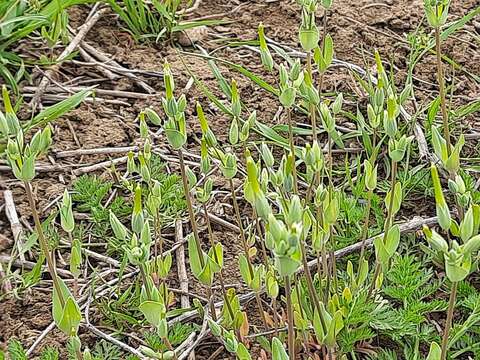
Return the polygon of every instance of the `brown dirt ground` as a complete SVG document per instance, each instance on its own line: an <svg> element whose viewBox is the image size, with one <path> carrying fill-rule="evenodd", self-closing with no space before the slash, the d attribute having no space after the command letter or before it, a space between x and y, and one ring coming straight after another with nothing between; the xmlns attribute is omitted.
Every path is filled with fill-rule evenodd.
<svg viewBox="0 0 480 360"><path fill-rule="evenodd" d="M364 0L358 1L336 0L328 16L328 31L334 38L336 58L369 68L373 67L372 50L378 48L385 60L390 60L396 71L397 80L401 81L405 76L409 47L404 35L414 31L422 19L422 1ZM220 46L227 40L249 40L256 37L256 28L261 21L265 24L267 35L282 44L297 48L298 7L294 1L275 1L203 0L198 10L189 19L215 15L229 22L209 28L208 34L197 43L210 52L215 50L215 56L240 64L259 74L272 83L274 78L263 71L257 54L247 50ZM142 78L161 94L146 100L124 99L130 106L120 106L97 103L83 105L55 123L53 152L79 148L67 123L70 122L82 148L132 145L136 136L134 121L139 112L148 105L161 112L162 79L153 77ZM120 28L114 16L110 14L101 19L85 39L96 48L112 55L113 59L128 68L162 72L163 60L168 59L174 71L178 89L185 88L189 78L178 53L168 44L140 45L135 43L129 34ZM461 67L454 72L450 66L446 68L447 84L455 84L453 103L456 107L479 97L479 85L468 74L480 75L480 58L479 43L480 25L477 18L443 44L444 54L455 61ZM0 347L4 347L11 336L18 338L28 347L38 335L51 322L49 297L42 293L26 293L21 300L10 299L0 301ZM271 124L279 105L270 95L254 86L249 80L219 64L226 78L233 77L237 79L242 99L250 110L256 110L261 121ZM189 135L199 134L199 127L194 119L194 104L198 99L207 109L212 127L221 140L225 140L229 119L213 107L207 107L208 99L194 86L188 90L189 111ZM416 90L419 102L433 99L437 92L434 55L429 54L420 61L414 71ZM235 261L241 250L235 235L215 226L215 234L225 246L226 267L225 274L227 283L242 284ZM33 183L41 209L61 193L65 185L59 183L59 173L41 173ZM198 57L183 56L186 65L221 99L225 100L206 62ZM357 92L351 77L346 71L335 69L326 76L325 89L329 91ZM0 173L1 189L12 188L20 217L30 219L22 187L6 173ZM64 65L56 80L63 81L78 76L88 77L97 70L68 63ZM480 4L475 0L453 1L450 19L457 19ZM117 82L104 81L100 84L101 88L142 92L138 85L123 79ZM59 164L95 163L109 158L105 156L91 156L80 159L58 159ZM80 7L71 11L72 25L76 26L82 23L88 11ZM41 346L61 344L66 340L55 330L46 337ZM12 235L3 210L0 214L0 231L8 240ZM470 116L464 125L480 129L478 117ZM206 356L216 349L201 347L198 353ZM68 170L63 175L67 184L75 178ZM233 215L229 207L223 207L226 217L233 220ZM8 251L8 245L3 244L0 237L0 251ZM205 290L194 284L193 291L202 294ZM191 148L197 147L190 136ZM259 323L253 315L250 323ZM319 13L319 22L324 14ZM185 51L194 51L187 47Z"/></svg>

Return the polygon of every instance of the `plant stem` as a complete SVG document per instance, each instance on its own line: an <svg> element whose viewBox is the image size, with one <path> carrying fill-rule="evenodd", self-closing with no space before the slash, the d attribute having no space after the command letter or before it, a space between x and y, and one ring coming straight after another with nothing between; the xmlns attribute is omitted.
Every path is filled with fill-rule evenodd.
<svg viewBox="0 0 480 360"><path fill-rule="evenodd" d="M219 274L219 279L225 303L228 311L231 318L234 319L234 314L226 292L224 280L222 272L222 269L220 269ZM203 203L203 208L205 216L210 243L211 247L214 249L215 245L216 245L214 240L213 237L213 233L211 228L211 224L208 216L208 212L207 208L206 203ZM218 265L219 261L218 256L216 251L214 250L213 252L215 261Z"/></svg>
<svg viewBox="0 0 480 360"><path fill-rule="evenodd" d="M76 356L77 360L83 360L83 355L80 349L75 349Z"/></svg>
<svg viewBox="0 0 480 360"><path fill-rule="evenodd" d="M293 177L294 193L298 195L298 184L296 168L295 159L296 159L295 152L295 148L293 136L292 122L291 113L291 108L287 108L288 123L289 135L290 151L292 155L293 159L293 170L292 168Z"/></svg>
<svg viewBox="0 0 480 360"><path fill-rule="evenodd" d="M331 243L331 249L329 259L332 265L331 265L334 291L337 292L337 279L336 268L335 243L335 239L333 235L333 224L329 224L329 236ZM332 201L333 197L333 192L334 188L333 181L333 169L332 138L330 132L328 134L328 153L329 163L328 174L329 186L328 190L329 200Z"/></svg>
<svg viewBox="0 0 480 360"><path fill-rule="evenodd" d="M285 283L285 289L287 305L288 331L287 330L288 336L288 340L289 360L295 360L295 334L293 314L291 294L291 290L290 277L286 275L284 279Z"/></svg>
<svg viewBox="0 0 480 360"><path fill-rule="evenodd" d="M50 274L52 278L53 284L62 308L65 306L65 300L61 289L56 270L51 254L48 248L48 244L45 237L40 220L35 201L33 195L30 182L24 181L24 184L28 200L34 221L37 234L38 235L39 245L44 256L46 260L48 269Z"/></svg>
<svg viewBox="0 0 480 360"><path fill-rule="evenodd" d="M173 358L176 359L178 358L171 343L168 338L168 336L167 336L163 338L166 346L169 351L173 352Z"/></svg>
<svg viewBox="0 0 480 360"><path fill-rule="evenodd" d="M180 166L181 174L183 185L187 206L193 233L194 233L194 237L198 251L198 256L201 267L204 268L205 264L198 232L198 229L192 204L188 182L185 170L185 165L183 153L182 149L178 149L178 154L180 161Z"/></svg>
<svg viewBox="0 0 480 360"><path fill-rule="evenodd" d="M151 290L149 284L147 281L147 277L145 269L143 264L140 264L139 267L140 273L146 290L147 296L149 300L154 300L152 299Z"/></svg>
<svg viewBox="0 0 480 360"><path fill-rule="evenodd" d="M254 275L253 268L250 257L248 245L245 235L245 233L241 219L240 211L236 197L236 192L234 184L232 179L230 177L229 182L231 192L232 200L239 229L240 233L240 236L247 263L250 276L253 280ZM256 292L256 300L264 326L267 327L267 323L265 315L259 294Z"/></svg>
<svg viewBox="0 0 480 360"><path fill-rule="evenodd" d="M371 209L371 203L373 194L373 190L369 190L367 197L367 207L365 216L364 225L362 230L361 245L361 250L359 260L359 266L361 265L364 259L365 254L365 246L366 240L368 233L369 221Z"/></svg>
<svg viewBox="0 0 480 360"><path fill-rule="evenodd" d="M441 110L442 114L444 135L447 145L447 153L449 157L451 150L451 143L449 126L448 115L446 105L446 99L444 79L444 75L442 63L441 44L440 34L440 30L437 26L435 29L436 55L437 65L437 74L439 86L439 90L441 103Z"/></svg>
<svg viewBox="0 0 480 360"><path fill-rule="evenodd" d="M262 250L262 255L264 263L267 266L269 262L267 252L264 241L262 240L263 238L263 232L261 227L260 220L257 214L255 209L253 209L253 215L255 219L257 234L260 240L259 240Z"/></svg>
<svg viewBox="0 0 480 360"><path fill-rule="evenodd" d="M274 333L276 337L278 337L279 319L280 317L277 312L277 302L275 297L273 297L272 300L272 304L274 323L275 331Z"/></svg>
<svg viewBox="0 0 480 360"><path fill-rule="evenodd" d="M316 113L315 104L310 104L309 108L311 121L312 131L312 136L314 141L317 140L317 130L316 117ZM312 56L310 50L307 54L306 63L307 72L312 80L313 82L312 67Z"/></svg>
<svg viewBox="0 0 480 360"><path fill-rule="evenodd" d="M302 259L308 291L311 298L319 314L323 331L326 333L328 329L327 329L325 321L323 317L323 313L321 311L319 298L317 293L313 284L312 276L309 268L307 259L306 254L306 248L303 240L301 240L300 243Z"/></svg>
<svg viewBox="0 0 480 360"><path fill-rule="evenodd" d="M446 322L442 340L441 353L441 360L445 360L447 355L447 350L449 333L451 328L456 299L457 289L458 282L453 282L450 294L449 303Z"/></svg>
<svg viewBox="0 0 480 360"><path fill-rule="evenodd" d="M391 187L391 197L390 199L387 218L385 224L383 240L384 244L387 237L393 222L393 206L395 194L395 190L397 171L397 162L392 161ZM374 275L368 293L367 298L369 298L373 292L375 285L375 283L380 273L381 269L381 264L377 259L376 263L376 267Z"/></svg>

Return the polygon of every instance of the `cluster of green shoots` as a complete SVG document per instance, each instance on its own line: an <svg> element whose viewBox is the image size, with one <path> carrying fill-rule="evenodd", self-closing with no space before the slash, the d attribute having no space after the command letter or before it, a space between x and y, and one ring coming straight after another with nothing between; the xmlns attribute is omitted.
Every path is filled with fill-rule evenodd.
<svg viewBox="0 0 480 360"><path fill-rule="evenodd" d="M152 178L152 142L148 122L163 127L168 144L177 153L191 231L187 236L190 272L206 290L208 303L195 308L207 319L212 335L241 360L251 359L246 332L250 323L234 287L227 289L223 275L225 265L223 245L216 240L210 221L209 205L213 197L213 177L217 171L227 180L242 252L239 257L238 266L241 277L254 296L262 328L273 335L266 345L275 360L298 359L301 351L309 352L308 344L312 344L327 359L348 359L338 344L349 334L371 325L358 325L353 318L361 305L376 315L383 305L382 285L400 246L401 230L395 220L402 208L405 185L399 175L399 167L408 165L413 137L407 136L399 120L404 106L412 96L412 85L407 85L400 91L385 69L379 53L375 53L376 75L368 74L368 105L363 113L359 108L356 118L365 148L365 159L356 164L362 171L356 181L361 185L366 201L362 229L358 240L361 248L357 267L349 259L344 272L340 271L335 252L337 227L340 221L340 195L344 190L335 182L333 149L345 147L337 123L343 114L344 100L341 93L332 98L323 95L324 80L333 63L334 43L327 31L327 18L332 2L325 0L300 0L302 21L299 30L299 41L306 54L306 60L276 63L268 45L263 25L258 30L261 60L267 71L278 74L277 93L288 128L288 145L282 147L280 157L268 143L252 141L251 132L258 126L257 113L248 111L242 103L237 83L233 80L228 87L230 125L227 143L222 144L215 135L200 103L196 103L196 114L201 130L199 167L194 170L185 164L185 148L187 141L186 95L176 96L173 73L168 63L164 65L165 96L162 100L164 119L149 107L139 115L141 150L128 156L126 172L121 178L122 186L130 191L133 202L130 224L126 225L111 211L110 222L115 238L122 246L130 265L138 269L141 291L138 309L165 345L166 351L159 352L145 346L139 348L146 356L157 359L176 359L178 355L169 340L168 318L172 311L172 294L167 285L173 258L165 248L162 233L164 222L160 184ZM424 229L435 263L443 267L452 288L441 346L431 341L427 360L446 360L458 286L475 268L474 258L480 248L480 205L475 203L460 174L460 153L465 142L462 134L454 145L449 130L440 49L440 37L436 36L444 136L435 126L431 131L433 148L439 163L430 165L440 230ZM23 182L34 220L40 248L53 281L53 317L58 327L73 340L78 359L90 359L88 347L82 352L78 332L82 317L76 300L78 279L82 264L82 243L72 235L75 226L70 195L65 191L59 210L61 226L71 247L70 269L75 278L73 295L57 273L49 243L43 231L32 190L36 159L47 151L51 142L51 130L48 126L36 133L28 143L8 97L4 95L6 114L0 113L0 134L8 140L6 153L15 178ZM370 260L367 249L373 197L381 194L384 201L383 233L373 238L374 255ZM448 14L448 2L424 0L427 19L437 35ZM308 141L296 137L294 118L300 112L307 114L310 124ZM452 212L445 198L437 166L445 176L457 211ZM379 168L383 168L388 186L384 193L378 191ZM208 244L203 243L198 218L200 212L205 220ZM315 18L319 5L324 8L322 31L318 29ZM220 310L214 301L217 291L224 301ZM126 2L143 16L137 2ZM163 6L178 7L177 2L166 2ZM239 192L235 180L240 180L243 192ZM374 338L368 332L362 339Z"/></svg>

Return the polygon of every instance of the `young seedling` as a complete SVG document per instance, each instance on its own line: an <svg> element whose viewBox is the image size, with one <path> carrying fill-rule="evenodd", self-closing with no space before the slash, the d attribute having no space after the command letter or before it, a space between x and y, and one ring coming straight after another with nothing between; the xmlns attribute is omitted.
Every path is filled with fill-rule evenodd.
<svg viewBox="0 0 480 360"><path fill-rule="evenodd" d="M450 294L449 304L447 312L447 317L443 334L441 349L441 360L446 360L449 334L452 324L457 292L458 283L466 278L470 273L472 269L472 258L480 248L480 235L478 235L478 227L475 226L474 209L472 205L470 205L459 225L451 218L449 209L444 197L436 165L432 164L431 169L432 180L434 185L436 208L440 226L447 234L450 232L454 235L460 238L462 245L455 240L450 241L450 245L439 233L424 226L424 232L431 247L444 258L446 275L452 284Z"/></svg>
<svg viewBox="0 0 480 360"><path fill-rule="evenodd" d="M75 223L73 215L72 204L71 196L65 188L62 200L59 210L60 214L61 226L65 232L67 232L69 239L71 248L70 259L70 270L74 277L74 295L78 297L78 279L81 273L80 268L82 261L81 247L81 243L79 239L73 239L72 234L75 227Z"/></svg>
<svg viewBox="0 0 480 360"><path fill-rule="evenodd" d="M283 65L280 65L279 74L280 78L279 87L279 98L280 102L287 112L290 152L289 156L293 158L293 165L292 169L293 177L293 190L295 194L298 194L298 182L296 170L296 164L295 160L296 158L295 145L293 135L293 128L291 112L296 100L296 94L299 88L302 84L304 80L304 75L300 68L300 62L296 60L289 73Z"/></svg>
<svg viewBox="0 0 480 360"><path fill-rule="evenodd" d="M315 15L318 5L318 0L299 0L302 9L301 20L301 25L299 29L299 40L303 50L307 53L306 64L306 73L305 75L307 88L312 95L316 94L319 101L319 99L317 91L313 85L312 56L312 51L318 47L319 37L319 31L316 25ZM316 109L315 102L309 101L309 107L312 129L313 140L317 139Z"/></svg>
<svg viewBox="0 0 480 360"><path fill-rule="evenodd" d="M321 96L323 88L323 82L325 73L330 66L333 60L333 40L329 34L327 34L327 29L328 11L332 5L333 0L320 0L321 5L324 9L323 21L321 42L320 46L315 48L313 56L316 64L317 64L320 75L318 89L319 95Z"/></svg>
<svg viewBox="0 0 480 360"><path fill-rule="evenodd" d="M436 49L437 71L437 78L439 86L440 97L444 136L446 142L447 154L449 157L451 150L451 144L449 124L447 109L444 74L442 62L441 43L440 31L442 26L446 23L450 4L450 0L424 0L424 8L429 25L434 28Z"/></svg>
<svg viewBox="0 0 480 360"><path fill-rule="evenodd" d="M391 162L391 185L385 199L385 203L387 210L387 216L385 221L383 238L378 237L374 239L374 244L377 262L375 271L369 291L369 296L371 295L375 286L382 269L382 267L385 272L388 267L391 258L395 253L398 247L400 238L400 233L398 225L393 224L395 215L400 209L403 197L402 183L397 180L397 167L399 162L402 161L413 138L405 135L399 135L397 124L397 119L399 112L399 106L396 99L392 94L387 101L387 109L384 116L383 126L388 137L389 137L388 152Z"/></svg>
<svg viewBox="0 0 480 360"><path fill-rule="evenodd" d="M23 182L33 218L40 248L47 263L47 267L53 282L53 298L52 313L55 323L59 329L72 339L78 360L82 360L81 344L77 335L81 319L81 314L77 303L64 282L58 277L55 265L49 245L43 230L33 193L31 183L35 176L35 162L38 157L46 153L51 143L51 128L48 126L34 134L30 142L26 144L23 130L11 105L9 96L4 87L3 97L6 114L0 113L0 132L8 141L6 151L7 159L14 175L17 179ZM72 231L74 226L73 215L67 211L65 219L62 224L67 230Z"/></svg>

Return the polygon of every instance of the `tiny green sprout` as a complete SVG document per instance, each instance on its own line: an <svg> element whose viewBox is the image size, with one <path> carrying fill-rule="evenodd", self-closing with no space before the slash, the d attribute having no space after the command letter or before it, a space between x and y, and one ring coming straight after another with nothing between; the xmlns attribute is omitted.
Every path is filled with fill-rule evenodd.
<svg viewBox="0 0 480 360"><path fill-rule="evenodd" d="M109 215L110 224L116 238L117 239L123 242L124 241L126 240L128 235L128 231L126 227L122 224L114 213L110 210Z"/></svg>
<svg viewBox="0 0 480 360"><path fill-rule="evenodd" d="M383 111L377 112L375 110L372 104L368 104L367 107L367 115L369 122L370 126L374 129L378 128L383 118Z"/></svg>
<svg viewBox="0 0 480 360"><path fill-rule="evenodd" d="M143 112L151 123L157 126L160 126L162 123L162 121L159 115L150 107L144 109Z"/></svg>
<svg viewBox="0 0 480 360"><path fill-rule="evenodd" d="M231 312L225 307L222 308L222 325L229 329L237 330L241 328L244 323L246 319L246 314L242 310L240 303L240 299L233 288L231 288L226 291L226 297L227 301L230 305Z"/></svg>
<svg viewBox="0 0 480 360"><path fill-rule="evenodd" d="M331 106L332 111L334 115L336 115L340 113L342 109L343 101L343 93L339 93Z"/></svg>
<svg viewBox="0 0 480 360"><path fill-rule="evenodd" d="M344 324L342 312L340 309L331 311L326 309L324 304L320 302L320 310L315 309L313 320L312 322L316 336L320 344L324 344L327 348L329 352L332 351L336 344L337 337L340 332L343 328ZM325 324L325 330L321 320L323 317Z"/></svg>
<svg viewBox="0 0 480 360"><path fill-rule="evenodd" d="M407 137L406 135L401 135L403 136L398 139L390 138L388 145L388 149L389 155L392 160L393 161L398 163L398 162L402 161L414 137L412 136Z"/></svg>
<svg viewBox="0 0 480 360"><path fill-rule="evenodd" d="M304 80L304 73L300 69L300 63L298 60L294 62L289 73L283 64L280 65L279 74L280 79L279 83L280 91L279 102L286 108L291 108L295 103L298 88L301 86Z"/></svg>
<svg viewBox="0 0 480 360"><path fill-rule="evenodd" d="M147 123L145 119L145 115L142 111L139 116L139 120L140 136L142 139L146 139L148 137L149 133L149 129Z"/></svg>
<svg viewBox="0 0 480 360"><path fill-rule="evenodd" d="M90 351L88 347L86 347L83 352L82 357L83 355L83 360L93 360L93 358Z"/></svg>
<svg viewBox="0 0 480 360"><path fill-rule="evenodd" d="M301 85L300 89L302 93L307 99L311 106L312 105L318 105L320 101L320 98L318 90L315 86L313 82L312 76L309 72L305 72L303 78L303 82Z"/></svg>
<svg viewBox="0 0 480 360"><path fill-rule="evenodd" d="M148 163L143 154L139 154L138 157L138 158L140 165L139 172L141 176L143 181L147 183L150 183L151 179L150 168L148 165Z"/></svg>
<svg viewBox="0 0 480 360"><path fill-rule="evenodd" d="M203 186L197 188L196 191L196 196L198 201L203 204L207 203L209 201L213 187L213 180L209 177L205 182Z"/></svg>
<svg viewBox="0 0 480 360"><path fill-rule="evenodd" d="M193 170L190 167L186 166L185 169L188 182L189 189L192 190L198 182L197 177Z"/></svg>
<svg viewBox="0 0 480 360"><path fill-rule="evenodd" d="M279 286L275 275L273 271L274 270L271 270L267 271L265 276L266 290L268 295L272 298L277 298L279 294Z"/></svg>
<svg viewBox="0 0 480 360"><path fill-rule="evenodd" d="M188 250L190 261L191 270L195 277L202 283L211 287L213 280L214 274L219 272L223 265L223 249L222 244L218 243L211 247L207 255L201 248L198 248L197 243L193 237L194 236L188 236ZM203 266L200 260L200 256L203 260Z"/></svg>
<svg viewBox="0 0 480 360"><path fill-rule="evenodd" d="M273 167L275 161L274 158L273 154L270 148L264 143L262 143L260 149L260 153L263 160L266 166L270 168Z"/></svg>
<svg viewBox="0 0 480 360"><path fill-rule="evenodd" d="M439 345L435 342L432 342L430 346L428 355L427 356L426 360L441 360L441 349Z"/></svg>
<svg viewBox="0 0 480 360"><path fill-rule="evenodd" d="M75 223L73 215L72 204L71 196L65 188L60 206L60 215L61 225L64 231L71 234L74 229Z"/></svg>
<svg viewBox="0 0 480 360"><path fill-rule="evenodd" d="M306 52L310 52L318 46L319 38L320 38L319 31L315 23L315 12L317 8L317 0L308 0L302 2L302 20L301 25L299 29L299 40L302 47Z"/></svg>
<svg viewBox="0 0 480 360"><path fill-rule="evenodd" d="M233 79L232 78L231 85L231 110L234 117L235 118L240 118L241 114L242 107L241 106L240 96L238 90L237 82Z"/></svg>
<svg viewBox="0 0 480 360"><path fill-rule="evenodd" d="M234 117L230 125L229 132L229 140L230 144L234 145L238 143L239 137L239 124L238 126L239 121L237 117Z"/></svg>
<svg viewBox="0 0 480 360"><path fill-rule="evenodd" d="M451 174L456 174L460 167L460 153L465 143L465 139L463 134L461 134L457 142L454 146L451 152L449 152L448 147L447 141L442 136L436 127L432 127L432 142L435 153L442 163L442 166Z"/></svg>
<svg viewBox="0 0 480 360"><path fill-rule="evenodd" d="M140 234L143 228L144 222L144 216L142 208L142 190L140 186L141 185L137 185L134 192L134 201L132 214L131 221L131 227L132 229L136 234Z"/></svg>
<svg viewBox="0 0 480 360"><path fill-rule="evenodd" d="M185 110L187 103L185 95L183 93L178 99L175 99L173 91L175 86L173 76L169 64L165 61L164 68L164 82L166 90L166 97L162 99L163 107L168 119L164 124L166 137L169 143L175 150L181 149L186 142L187 138L185 114Z"/></svg>
<svg viewBox="0 0 480 360"><path fill-rule="evenodd" d="M260 49L261 60L263 65L268 71L272 71L274 67L274 62L271 53L269 49L265 38L264 27L263 23L260 23L258 27L258 34Z"/></svg>
<svg viewBox="0 0 480 360"><path fill-rule="evenodd" d="M450 5L450 0L424 0L424 8L425 12L429 25L433 28L438 28L444 25L447 19Z"/></svg>
<svg viewBox="0 0 480 360"><path fill-rule="evenodd" d="M233 179L236 175L238 170L237 165L237 159L235 155L231 153L224 154L217 151L218 154L220 154L220 168L221 170L223 175L228 179Z"/></svg>
<svg viewBox="0 0 480 360"><path fill-rule="evenodd" d="M274 252L275 258L275 266L280 276L283 277L292 275L297 271L301 264L301 255L299 243L302 230L301 223L294 223L287 227L285 223L280 219L276 219L274 215L270 213L268 220L266 236L266 245Z"/></svg>
<svg viewBox="0 0 480 360"><path fill-rule="evenodd" d="M137 172L137 167L135 161L135 154L131 151L130 151L127 156L127 173L129 174L133 174Z"/></svg>
<svg viewBox="0 0 480 360"><path fill-rule="evenodd" d="M73 296L61 278L57 278L58 283L59 282L61 294L59 294L55 288L53 290L52 314L56 325L63 333L72 338L76 337L82 319L80 309Z"/></svg>
<svg viewBox="0 0 480 360"><path fill-rule="evenodd" d="M7 145L6 152L8 161L14 175L18 179L25 182L30 182L35 176L35 161L38 156L46 152L51 143L51 131L49 125L42 130L39 130L33 137L30 144L25 145L23 133L20 129L16 136L16 139L9 139Z"/></svg>
<svg viewBox="0 0 480 360"><path fill-rule="evenodd" d="M382 237L376 237L374 240L374 244L376 257L380 264L385 268L387 267L390 260L395 253L398 247L400 239L400 232L399 228L397 224L393 225L386 234L386 235Z"/></svg>
<svg viewBox="0 0 480 360"><path fill-rule="evenodd" d="M375 189L377 185L377 165L373 166L371 160L365 160L364 162L365 176L365 185L367 189L371 191L375 190Z"/></svg>
<svg viewBox="0 0 480 360"><path fill-rule="evenodd" d="M206 174L210 171L211 167L211 159L208 150L208 146L205 137L202 137L201 142L201 157L200 166L202 173Z"/></svg>
<svg viewBox="0 0 480 360"><path fill-rule="evenodd" d="M388 191L384 201L385 205L387 209L391 208L391 216L394 216L400 209L403 198L403 194L402 185L400 181L398 181L397 183L396 181L394 188ZM392 192L393 194L393 200L392 197Z"/></svg>
<svg viewBox="0 0 480 360"><path fill-rule="evenodd" d="M158 276L162 279L166 279L170 271L172 263L172 257L171 253L166 254L168 255L162 256L157 256L157 258L152 260L152 264L157 271Z"/></svg>
<svg viewBox="0 0 480 360"><path fill-rule="evenodd" d="M276 337L275 336L272 340L272 346L271 344L272 352L272 360L287 360L290 358L289 357L282 342Z"/></svg>
<svg viewBox="0 0 480 360"><path fill-rule="evenodd" d="M206 139L205 140L208 146L210 147L214 147L217 145L217 141L214 134L210 128L209 128L207 119L206 118L202 107L200 103L198 101L196 105L197 116L200 122L200 124L202 132L202 137Z"/></svg>
<svg viewBox="0 0 480 360"><path fill-rule="evenodd" d="M70 262L70 272L75 276L73 277L77 278L81 275L80 267L82 263L81 248L81 243L78 239L74 239L72 243L71 249Z"/></svg>
<svg viewBox="0 0 480 360"><path fill-rule="evenodd" d="M328 33L325 38L321 47L317 46L314 51L313 57L315 62L318 67L319 72L324 73L331 65L333 61L334 51L334 45L332 37Z"/></svg>
<svg viewBox="0 0 480 360"><path fill-rule="evenodd" d="M435 165L433 163L431 166L431 175L434 188L435 201L436 205L436 211L438 218L439 224L444 231L448 231L450 229L452 222L450 211L444 197L443 190L441 186L438 171Z"/></svg>
<svg viewBox="0 0 480 360"><path fill-rule="evenodd" d="M239 266L241 275L243 280L244 280L248 287L257 292L261 289L262 281L265 274L265 269L263 264L256 266L252 264L253 270L251 273L250 271L248 261L245 255L241 254L239 257Z"/></svg>

